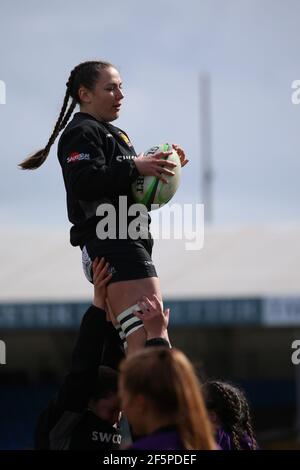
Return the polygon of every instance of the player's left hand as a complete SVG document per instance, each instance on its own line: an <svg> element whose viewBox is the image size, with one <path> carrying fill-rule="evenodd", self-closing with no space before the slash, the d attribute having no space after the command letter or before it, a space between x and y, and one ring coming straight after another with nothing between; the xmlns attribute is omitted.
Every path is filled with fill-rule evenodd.
<svg viewBox="0 0 300 470"><path fill-rule="evenodd" d="M176 144L172 144L172 146L176 152L177 152L179 157L180 157L181 167L185 166L189 161L190 160L186 159L185 153L183 149Z"/></svg>

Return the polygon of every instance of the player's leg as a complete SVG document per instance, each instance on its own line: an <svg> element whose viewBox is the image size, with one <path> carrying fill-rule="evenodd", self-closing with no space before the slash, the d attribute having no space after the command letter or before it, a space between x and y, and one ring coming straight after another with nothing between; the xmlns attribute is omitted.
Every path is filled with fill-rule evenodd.
<svg viewBox="0 0 300 470"><path fill-rule="evenodd" d="M153 241L149 240L145 240L141 242L133 243L115 241L110 243L109 249L104 253L99 254L103 246L96 240L83 248L83 268L87 278L92 282L92 261L97 257L104 256L109 265L109 270L113 274L107 289L107 294L108 300L113 316L117 321L117 327L120 331L120 335L125 345L128 343L130 353L144 346L146 338L142 322L133 314L138 308L136 303L143 295L150 296L154 294L160 299L162 298L157 274L151 258Z"/></svg>
<svg viewBox="0 0 300 470"><path fill-rule="evenodd" d="M122 329L116 317L114 316L111 305L110 304L108 298L106 298L106 311L108 315L109 319L109 320L112 324L117 332L122 342L124 350L127 351L128 345L126 339L126 335L124 334Z"/></svg>
<svg viewBox="0 0 300 470"><path fill-rule="evenodd" d="M136 303L144 295L148 297L154 294L162 301L162 298L159 281L158 277L147 277L147 278L116 282L109 284L107 290L108 298L112 314L117 319L121 326L122 330L125 335L128 346L128 353L130 354L144 346L146 339L146 335L141 321L134 315L134 311L138 309Z"/></svg>

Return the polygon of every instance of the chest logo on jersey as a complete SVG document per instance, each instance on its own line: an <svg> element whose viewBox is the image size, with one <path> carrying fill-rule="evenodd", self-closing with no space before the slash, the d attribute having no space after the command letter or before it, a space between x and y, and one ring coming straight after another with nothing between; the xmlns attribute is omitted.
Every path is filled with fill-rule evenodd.
<svg viewBox="0 0 300 470"><path fill-rule="evenodd" d="M127 135L122 132L119 132L119 135L129 147L132 147L132 144L127 136Z"/></svg>
<svg viewBox="0 0 300 470"><path fill-rule="evenodd" d="M81 153L77 152L72 152L67 159L67 163L72 163L77 162L83 160L90 160L90 154Z"/></svg>

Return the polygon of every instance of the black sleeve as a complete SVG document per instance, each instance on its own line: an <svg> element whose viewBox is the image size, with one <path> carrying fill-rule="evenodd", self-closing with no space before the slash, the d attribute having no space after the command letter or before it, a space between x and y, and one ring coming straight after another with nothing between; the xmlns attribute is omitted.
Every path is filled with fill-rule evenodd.
<svg viewBox="0 0 300 470"><path fill-rule="evenodd" d="M112 156L107 154L104 144L105 135L101 133L100 129L95 126L82 125L67 130L59 143L58 154L62 168L66 186L73 194L78 199L87 201L92 200L97 200L103 197L115 196L117 194L130 189L131 183L140 175L133 160L129 159L114 159L110 162Z"/></svg>
<svg viewBox="0 0 300 470"><path fill-rule="evenodd" d="M170 348L170 345L168 341L163 338L152 338L154 339L147 340L145 344L145 347L164 346Z"/></svg>
<svg viewBox="0 0 300 470"><path fill-rule="evenodd" d="M79 372L96 368L100 365L106 336L108 323L106 319L106 311L91 305L83 317L81 323L76 343L73 351L72 358L71 373Z"/></svg>
<svg viewBox="0 0 300 470"><path fill-rule="evenodd" d="M100 364L112 366L114 361L119 362L122 351L115 351L115 356L111 357L109 352L113 352L112 348L118 344L118 337L114 337L114 344L110 345L106 354L105 353L106 342L112 339L112 332L110 328L110 324L106 321L106 312L92 305L84 315L80 327L76 343L73 351L71 368L58 392L57 397L49 403L47 407L41 414L38 421L35 432L35 449L45 449L49 448L49 436L50 432L61 419L63 424L68 423L70 412L77 413L82 413L86 408L97 379L97 371ZM106 364L104 360L113 362Z"/></svg>
<svg viewBox="0 0 300 470"><path fill-rule="evenodd" d="M77 340L73 352L71 370L67 375L61 388L60 388L56 402L57 412L58 415L66 410L76 412L82 411L87 405L93 388L97 379L97 370L102 360L105 341L107 324L105 311L94 306L90 306L82 320Z"/></svg>
<svg viewBox="0 0 300 470"><path fill-rule="evenodd" d="M105 346L104 346L102 359L101 363L113 369L118 370L121 361L125 358L125 354L123 344L117 331L111 322L107 322Z"/></svg>

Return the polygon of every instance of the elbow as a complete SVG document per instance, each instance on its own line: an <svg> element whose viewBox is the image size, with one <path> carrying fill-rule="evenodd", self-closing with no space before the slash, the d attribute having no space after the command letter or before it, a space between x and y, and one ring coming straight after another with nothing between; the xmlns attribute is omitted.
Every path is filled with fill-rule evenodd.
<svg viewBox="0 0 300 470"><path fill-rule="evenodd" d="M69 187L74 198L78 200L83 200L90 201L98 198L98 195L91 184L88 184L88 181L83 181L82 178L71 178L69 181Z"/></svg>
<svg viewBox="0 0 300 470"><path fill-rule="evenodd" d="M91 181L82 181L78 180L73 182L70 186L72 193L75 199L85 201L95 201L100 199L104 197L108 197L113 196L112 187L108 187L98 182L94 183Z"/></svg>

